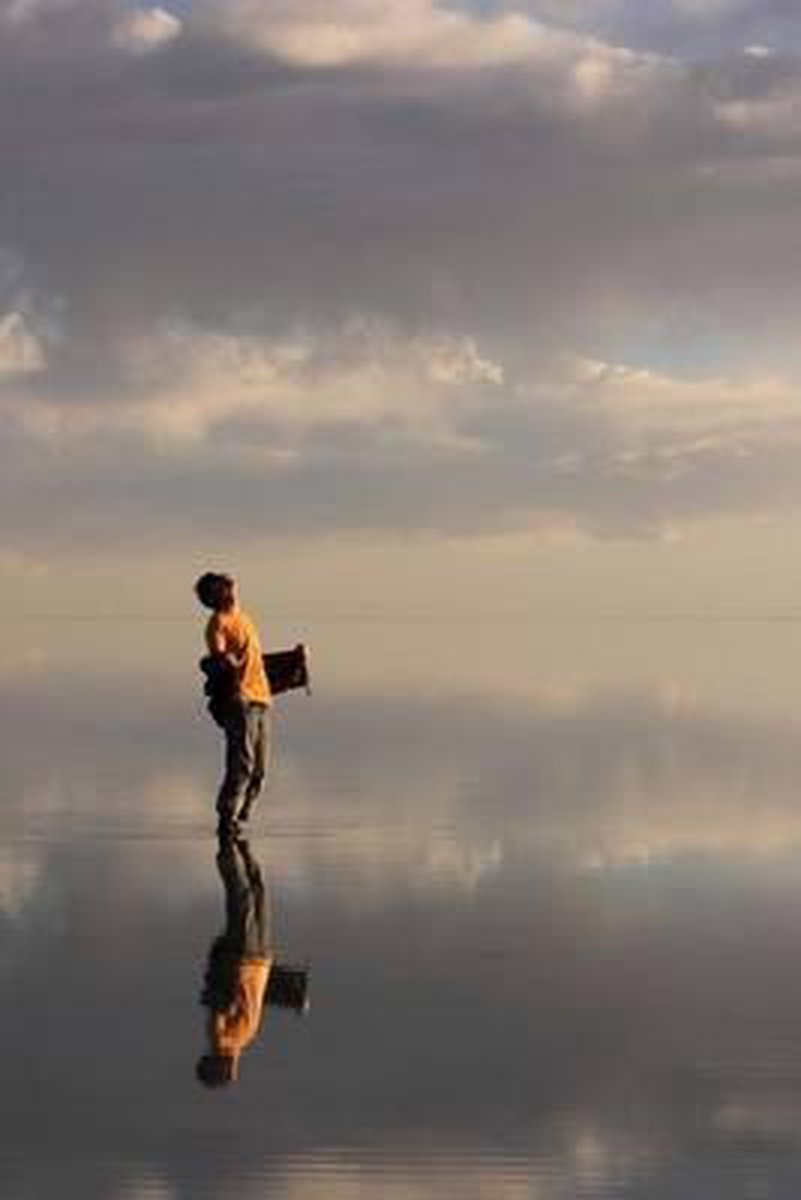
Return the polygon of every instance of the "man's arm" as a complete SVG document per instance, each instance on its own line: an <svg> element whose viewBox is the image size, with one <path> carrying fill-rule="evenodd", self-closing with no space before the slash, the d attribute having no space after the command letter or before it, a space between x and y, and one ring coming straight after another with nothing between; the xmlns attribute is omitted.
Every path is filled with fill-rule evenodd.
<svg viewBox="0 0 801 1200"><path fill-rule="evenodd" d="M222 657L236 669L241 669L244 660L236 655L228 649L226 638L218 623L213 619L209 623L206 632L206 643L210 653L214 656Z"/></svg>
<svg viewBox="0 0 801 1200"><path fill-rule="evenodd" d="M225 639L219 627L210 623L206 632L206 642L209 652L213 655L226 656L226 648Z"/></svg>

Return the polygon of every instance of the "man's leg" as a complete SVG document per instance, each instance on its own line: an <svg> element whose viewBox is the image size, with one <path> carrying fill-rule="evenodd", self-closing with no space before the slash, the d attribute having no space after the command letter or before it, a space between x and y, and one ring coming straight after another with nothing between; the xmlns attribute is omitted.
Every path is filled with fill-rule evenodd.
<svg viewBox="0 0 801 1200"><path fill-rule="evenodd" d="M255 705L252 708L252 736L253 766L245 794L245 801L239 814L241 820L246 821L261 790L269 768L272 748L272 716L270 707Z"/></svg>
<svg viewBox="0 0 801 1200"><path fill-rule="evenodd" d="M249 733L248 704L236 700L228 708L224 726L226 743L225 774L217 797L217 811L221 826L231 824L235 818L254 768L253 739Z"/></svg>

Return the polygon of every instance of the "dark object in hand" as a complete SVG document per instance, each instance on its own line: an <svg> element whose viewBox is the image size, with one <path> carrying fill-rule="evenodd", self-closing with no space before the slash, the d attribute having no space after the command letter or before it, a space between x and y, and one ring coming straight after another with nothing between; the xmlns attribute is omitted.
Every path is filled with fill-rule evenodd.
<svg viewBox="0 0 801 1200"><path fill-rule="evenodd" d="M306 967L274 962L270 970L265 998L266 1005L292 1009L300 1015L308 1009L308 971Z"/></svg>
<svg viewBox="0 0 801 1200"><path fill-rule="evenodd" d="M240 969L243 959L240 954L233 953L224 935L217 938L212 946L200 999L201 1004L216 1011L225 1011L235 1003ZM308 965L299 965L274 960L269 972L264 1004L271 1006L290 1009L301 1015L309 1009L308 993L309 971Z"/></svg>
<svg viewBox="0 0 801 1200"><path fill-rule="evenodd" d="M305 644L301 643L289 650L272 652L262 655L271 693L274 697L287 691L303 688L310 694L309 652ZM238 677L235 667L222 655L208 655L200 660L199 667L205 677L204 693L208 698L208 710L217 724L224 725L226 707L236 697L238 690Z"/></svg>
<svg viewBox="0 0 801 1200"><path fill-rule="evenodd" d="M288 650L271 652L262 656L272 695L277 695L287 691L303 688L310 694L309 652L306 645L301 643Z"/></svg>

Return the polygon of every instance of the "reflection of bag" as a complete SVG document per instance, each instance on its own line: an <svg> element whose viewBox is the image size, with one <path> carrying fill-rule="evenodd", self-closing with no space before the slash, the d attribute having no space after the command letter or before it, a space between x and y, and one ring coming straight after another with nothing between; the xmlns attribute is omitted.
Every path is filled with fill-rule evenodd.
<svg viewBox="0 0 801 1200"><path fill-rule="evenodd" d="M307 993L308 989L308 968L300 966L274 962L270 970L265 997L265 1004L279 1007L290 1008L300 1014L306 1011L308 1007Z"/></svg>
<svg viewBox="0 0 801 1200"><path fill-rule="evenodd" d="M291 690L303 688L310 694L309 651L305 644L301 643L289 650L272 652L263 655L263 661L272 696ZM205 677L204 694L209 698L208 709L217 724L224 725L226 708L238 695L238 679L236 670L223 655L208 655L200 660L199 667Z"/></svg>

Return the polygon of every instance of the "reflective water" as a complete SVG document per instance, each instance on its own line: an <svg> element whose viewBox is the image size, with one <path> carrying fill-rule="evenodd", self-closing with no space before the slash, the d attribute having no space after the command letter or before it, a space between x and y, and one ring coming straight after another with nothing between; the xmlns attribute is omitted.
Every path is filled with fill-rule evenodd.
<svg viewBox="0 0 801 1200"><path fill-rule="evenodd" d="M0 986L2 990L0 1194L6 1200L37 1198L388 1198L798 1197L801 1166L801 626L669 623L557 625L301 623L268 630L278 645L306 635L314 646L315 695L282 700L272 788L253 824L248 849L264 888L271 954L309 970L307 1012L268 1003L258 1035L243 1049L237 1083L209 1091L194 1076L205 1046L208 1011L200 1002L211 946L226 927L225 873L217 859L213 806L220 754L217 730L204 716L195 669L199 628L190 622L21 623L7 632L0 659Z"/></svg>

